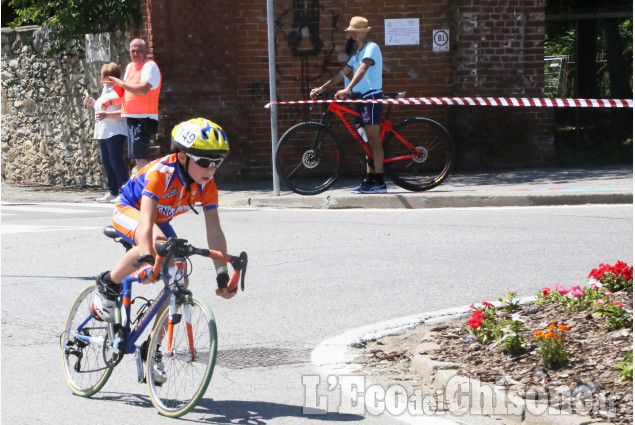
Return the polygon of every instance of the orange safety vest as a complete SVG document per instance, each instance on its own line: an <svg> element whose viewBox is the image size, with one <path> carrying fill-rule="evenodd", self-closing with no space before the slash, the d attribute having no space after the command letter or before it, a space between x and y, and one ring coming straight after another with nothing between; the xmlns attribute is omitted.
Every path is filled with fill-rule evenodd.
<svg viewBox="0 0 635 425"><path fill-rule="evenodd" d="M124 96L124 101L122 105L122 115L156 114L158 114L158 109L159 97L161 86L162 76L158 87L149 91L146 95L135 95L128 91L125 91ZM149 58L141 64L133 66L126 79L125 80L126 83L139 84L141 81L141 72L144 65L149 61L155 62Z"/></svg>

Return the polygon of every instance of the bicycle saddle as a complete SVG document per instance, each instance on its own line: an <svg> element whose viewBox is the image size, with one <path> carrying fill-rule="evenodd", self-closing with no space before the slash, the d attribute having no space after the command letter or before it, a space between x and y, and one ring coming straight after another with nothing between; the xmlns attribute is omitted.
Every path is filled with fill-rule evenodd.
<svg viewBox="0 0 635 425"><path fill-rule="evenodd" d="M384 98L404 98L405 96L405 92L384 92L383 94Z"/></svg>
<svg viewBox="0 0 635 425"><path fill-rule="evenodd" d="M103 228L103 232L107 237L112 238L114 239L118 237L118 235L116 231L113 226L109 225Z"/></svg>

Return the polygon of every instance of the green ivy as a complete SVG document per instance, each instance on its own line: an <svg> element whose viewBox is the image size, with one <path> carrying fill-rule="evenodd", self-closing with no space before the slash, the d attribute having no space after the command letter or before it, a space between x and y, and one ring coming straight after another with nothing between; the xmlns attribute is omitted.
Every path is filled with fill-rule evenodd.
<svg viewBox="0 0 635 425"><path fill-rule="evenodd" d="M73 38L79 38L87 34L113 31L119 29L134 27L140 25L141 19L139 0L102 0L98 1L90 0L9 0L8 5L13 8L16 18L9 24L12 28L29 24L41 25L47 22L57 31L57 42L51 50L59 50L66 39Z"/></svg>

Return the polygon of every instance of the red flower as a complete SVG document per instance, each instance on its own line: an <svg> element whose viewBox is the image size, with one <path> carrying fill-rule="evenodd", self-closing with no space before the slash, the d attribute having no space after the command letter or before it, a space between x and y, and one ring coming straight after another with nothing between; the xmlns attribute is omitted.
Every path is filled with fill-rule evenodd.
<svg viewBox="0 0 635 425"><path fill-rule="evenodd" d="M482 305L483 305L490 308L494 308L494 305L488 302L483 302Z"/></svg>
<svg viewBox="0 0 635 425"><path fill-rule="evenodd" d="M616 277L620 276L628 281L632 279L633 275L633 267L628 267L627 263L622 261L618 261L615 265L611 266L607 264L600 264L599 269L593 269L589 275L589 277L592 277L597 280L601 279L605 274L610 273Z"/></svg>
<svg viewBox="0 0 635 425"><path fill-rule="evenodd" d="M468 321L468 325L473 328L476 329L482 325L482 321L477 319L472 319Z"/></svg>
<svg viewBox="0 0 635 425"><path fill-rule="evenodd" d="M473 312L472 319L479 320L479 321L485 318L485 314L481 311L479 310L477 310Z"/></svg>
<svg viewBox="0 0 635 425"><path fill-rule="evenodd" d="M543 297L547 297L548 296L550 291L551 291L551 288L547 287L546 287L542 289Z"/></svg>

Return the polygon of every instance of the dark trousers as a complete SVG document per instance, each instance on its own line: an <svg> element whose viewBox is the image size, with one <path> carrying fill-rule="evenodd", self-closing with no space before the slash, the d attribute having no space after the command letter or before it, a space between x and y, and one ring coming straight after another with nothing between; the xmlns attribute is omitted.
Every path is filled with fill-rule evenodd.
<svg viewBox="0 0 635 425"><path fill-rule="evenodd" d="M117 196L123 184L127 182L128 178L128 173L123 156L124 148L126 145L127 137L123 135L118 135L105 139L99 139L100 155L101 162L104 167L107 178L107 188L110 194Z"/></svg>

